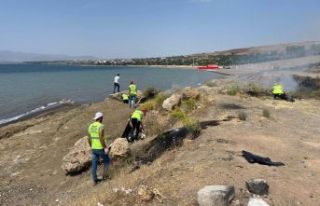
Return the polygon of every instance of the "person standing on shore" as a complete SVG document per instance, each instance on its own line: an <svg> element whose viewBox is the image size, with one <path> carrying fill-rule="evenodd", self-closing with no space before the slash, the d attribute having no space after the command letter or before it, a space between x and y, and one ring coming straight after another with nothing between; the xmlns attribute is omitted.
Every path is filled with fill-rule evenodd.
<svg viewBox="0 0 320 206"><path fill-rule="evenodd" d="M136 102L137 96L137 87L135 83L133 82L135 81L131 81L129 87L128 86L129 92L129 104L130 108L133 108Z"/></svg>
<svg viewBox="0 0 320 206"><path fill-rule="evenodd" d="M102 123L103 119L103 115L101 112L97 112L94 117L95 122L91 123L88 129L89 138L88 141L90 146L92 150L92 177L94 185L98 184L97 170L99 159L102 158L103 160L104 165L104 169L103 178L107 177L106 173L109 165L110 160L108 156L108 150L104 137L104 126Z"/></svg>
<svg viewBox="0 0 320 206"><path fill-rule="evenodd" d="M115 93L116 92L116 88L117 88L117 92L121 92L120 91L120 83L119 82L120 78L120 74L117 74L114 78L114 86L113 93Z"/></svg>

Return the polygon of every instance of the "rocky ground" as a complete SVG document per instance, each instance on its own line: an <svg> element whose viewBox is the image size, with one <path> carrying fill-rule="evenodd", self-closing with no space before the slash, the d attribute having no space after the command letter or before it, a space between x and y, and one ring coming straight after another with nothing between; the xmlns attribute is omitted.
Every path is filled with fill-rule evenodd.
<svg viewBox="0 0 320 206"><path fill-rule="evenodd" d="M207 185L229 185L235 187L235 197L230 205L246 205L251 195L247 190L245 183L252 178L264 178L269 184L269 195L261 197L271 205L298 205L317 206L320 200L320 151L319 130L320 118L320 100L308 99L298 100L294 103L274 100L270 97L252 97L245 94L227 95L226 88L231 83L227 80L220 80L199 88L201 96L207 100L190 112L189 116L200 121L212 121L216 123L203 128L199 136L195 139L187 137L179 144L166 150L149 163L140 164L130 157L119 166L112 162L110 173L112 179L102 182L95 187L91 185L90 170L74 176L67 176L61 168L62 160L76 141L86 135L86 129L96 111L105 112L106 131L113 139L120 136L131 111L127 106L115 100L110 100L88 105L83 105L75 108L37 117L0 128L0 205L198 205L197 191ZM241 155L242 150L269 157L273 160L283 162L285 167L274 167L248 163ZM148 151L157 137L150 132L146 139L130 144L132 154L137 157ZM150 128L161 120L165 121L166 113L150 112L146 115L153 115L146 123L146 128ZM178 122L169 127L176 128L182 126Z"/></svg>

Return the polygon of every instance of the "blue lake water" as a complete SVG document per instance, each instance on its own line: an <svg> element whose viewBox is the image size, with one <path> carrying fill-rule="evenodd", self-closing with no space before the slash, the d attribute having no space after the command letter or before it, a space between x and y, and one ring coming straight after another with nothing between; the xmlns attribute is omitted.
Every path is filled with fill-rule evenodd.
<svg viewBox="0 0 320 206"><path fill-rule="evenodd" d="M71 100L77 103L87 103L102 100L110 94L113 90L113 78L118 72L120 75L120 81L121 89L125 90L131 80L135 81L139 89L143 89L152 86L162 90L187 86L194 86L214 78L221 78L223 75L207 72L199 72L196 70L172 69L166 69L146 67L132 67L124 66L120 67L98 66L58 65L32 64L4 64L0 66L0 124L6 122L10 118L32 111L37 111L45 108L48 106L65 102L67 100Z"/></svg>

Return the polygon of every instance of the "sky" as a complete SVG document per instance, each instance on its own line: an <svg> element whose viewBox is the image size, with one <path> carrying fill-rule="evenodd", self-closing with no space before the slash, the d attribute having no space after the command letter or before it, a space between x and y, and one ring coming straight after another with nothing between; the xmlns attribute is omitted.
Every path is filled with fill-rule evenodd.
<svg viewBox="0 0 320 206"><path fill-rule="evenodd" d="M320 0L0 0L0 50L5 50L46 54L60 54L76 56L93 56L101 58L123 58L183 55L204 52L208 52L252 46L305 41L320 41Z"/></svg>

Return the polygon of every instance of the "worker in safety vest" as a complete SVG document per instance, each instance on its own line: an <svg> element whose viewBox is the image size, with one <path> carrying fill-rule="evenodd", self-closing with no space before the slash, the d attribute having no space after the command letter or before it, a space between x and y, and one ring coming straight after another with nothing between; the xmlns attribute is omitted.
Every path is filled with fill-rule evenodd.
<svg viewBox="0 0 320 206"><path fill-rule="evenodd" d="M142 129L143 131L143 125L142 121L146 111L144 110L140 110L138 105L135 105L136 109L134 111L131 116L131 123L130 121L131 127L132 129L130 134L129 141L138 140L139 138L139 134Z"/></svg>
<svg viewBox="0 0 320 206"><path fill-rule="evenodd" d="M104 133L104 126L102 123L103 119L103 115L101 112L97 112L94 117L95 122L91 123L88 129L89 139L89 143L91 147L92 151L92 176L94 185L95 185L101 180L107 176L106 172L110 161L108 156L108 152L109 148L107 146L105 142ZM102 178L98 179L97 174L97 166L100 158L104 159L103 160L104 166L104 172Z"/></svg>
<svg viewBox="0 0 320 206"><path fill-rule="evenodd" d="M284 99L285 95L283 88L283 86L281 84L277 83L275 83L273 87L272 94L273 92L274 99L279 99L277 98Z"/></svg>
<svg viewBox="0 0 320 206"><path fill-rule="evenodd" d="M123 103L128 104L129 102L129 96L127 94L123 93L121 97L123 101Z"/></svg>
<svg viewBox="0 0 320 206"><path fill-rule="evenodd" d="M135 83L134 85L134 81L131 81L129 87L128 86L129 92L129 104L130 108L133 108L136 102L137 96L137 87Z"/></svg>

